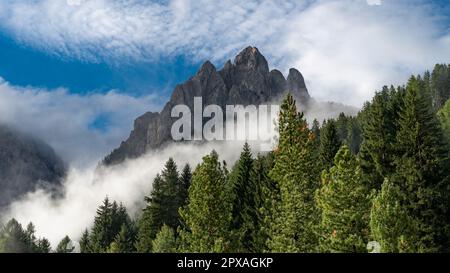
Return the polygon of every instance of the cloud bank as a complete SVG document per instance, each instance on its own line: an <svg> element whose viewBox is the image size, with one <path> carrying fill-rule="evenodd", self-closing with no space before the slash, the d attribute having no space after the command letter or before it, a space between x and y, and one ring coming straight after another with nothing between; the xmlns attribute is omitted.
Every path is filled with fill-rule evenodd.
<svg viewBox="0 0 450 273"><path fill-rule="evenodd" d="M384 84L398 84L404 82L411 73L418 73L438 62L448 61L450 57L450 38L447 21L449 16L445 10L421 0L374 1L360 0L299 0L276 1L272 0L230 1L184 0L159 1L115 0L73 0L69 1L51 0L5 0L0 3L0 27L21 43L65 58L75 58L87 61L123 62L128 60L159 59L182 54L194 61L210 59L219 63L235 55L240 49L250 44L258 46L274 66L285 71L290 67L298 67L304 74L313 96L320 99L333 100L359 106Z"/></svg>
<svg viewBox="0 0 450 273"><path fill-rule="evenodd" d="M159 110L159 106L154 105L154 96L150 96L137 98L112 91L105 94L99 94L95 93L86 95L71 94L67 89L48 90L29 87L25 88L14 86L0 79L0 123L8 124L20 130L38 137L50 144L61 157L69 164L80 167L92 164L107 154L115 147L119 145L122 140L126 138L132 128L134 119L145 112L152 110Z"/></svg>
<svg viewBox="0 0 450 273"><path fill-rule="evenodd" d="M148 154L138 159L127 161L120 165L104 169L100 172L95 172L95 165L84 168L71 168L69 174L64 183L65 195L62 199L54 199L45 191L41 190L28 194L24 198L13 203L6 212L0 215L0 223L7 221L13 217L25 225L31 221L35 224L38 237L45 237L49 239L53 247L66 235L78 241L84 229L91 227L97 209L105 196L122 203L126 206L131 216L136 216L144 206L144 196L150 193L154 177L163 169L164 164L169 157L173 157L180 169L188 162L193 168L200 162L202 157L214 149L220 154L221 160L225 160L231 165L238 158L240 149L243 143L230 145L211 143L207 145L174 145L154 154Z"/></svg>

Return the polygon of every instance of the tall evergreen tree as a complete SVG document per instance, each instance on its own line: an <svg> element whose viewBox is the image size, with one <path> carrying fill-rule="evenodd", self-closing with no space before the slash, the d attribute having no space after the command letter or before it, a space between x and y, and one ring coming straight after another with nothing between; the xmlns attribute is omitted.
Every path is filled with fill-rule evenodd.
<svg viewBox="0 0 450 273"><path fill-rule="evenodd" d="M43 239L39 239L38 242L37 246L38 248L38 253L50 253L51 251L51 245L47 238L41 238Z"/></svg>
<svg viewBox="0 0 450 273"><path fill-rule="evenodd" d="M394 171L394 160L396 137L398 126L399 113L402 108L404 92L400 87L397 91L393 88L384 87L381 92L376 93L371 103L365 105L363 111L360 113L359 118L362 124L362 133L363 139L359 154L362 170L364 175L363 178L366 184L370 187L379 190L385 177Z"/></svg>
<svg viewBox="0 0 450 273"><path fill-rule="evenodd" d="M45 249L39 247L39 240L36 238L34 225L31 222L27 227L27 229L23 229L22 225L15 219L11 219L0 231L0 253L38 253Z"/></svg>
<svg viewBox="0 0 450 273"><path fill-rule="evenodd" d="M450 145L450 100L448 100L444 106L439 110L438 115L444 134L444 136L446 140L448 145Z"/></svg>
<svg viewBox="0 0 450 273"><path fill-rule="evenodd" d="M269 244L271 251L278 252L308 252L315 251L317 244L317 237L313 230L318 218L314 200L314 193L318 185L318 173L317 162L313 148L314 137L309 129L303 114L298 112L293 97L289 94L282 103L281 108L278 125L279 131L279 142L278 147L275 152L275 164L273 169L270 173L271 178L277 182L280 190L280 195L281 199L278 205L279 212L271 227Z"/></svg>
<svg viewBox="0 0 450 273"><path fill-rule="evenodd" d="M118 205L115 201L111 203L107 196L104 200L102 205L98 208L96 216L94 220L94 225L91 232L89 240L90 242L90 250L95 253L99 253L106 252L124 224L132 231L133 225L128 214L127 213L125 208L122 204Z"/></svg>
<svg viewBox="0 0 450 273"><path fill-rule="evenodd" d="M340 147L341 144L336 127L335 120L328 120L324 125L321 130L321 136L319 154L319 158L321 165L321 169L327 169L331 167L335 156Z"/></svg>
<svg viewBox="0 0 450 273"><path fill-rule="evenodd" d="M218 159L218 154L214 151L209 155L205 156L202 163L196 169L193 174L192 183L189 192L189 201L187 207L180 209L180 213L183 221L186 225L184 229L180 230L181 245L182 251L193 252L226 252L230 250L230 242L229 227L231 219L231 206L227 199L226 192L226 172Z"/></svg>
<svg viewBox="0 0 450 273"><path fill-rule="evenodd" d="M394 184L392 188L399 192L396 199L402 211L410 221L414 231L409 234L415 235L415 239L408 241L407 251L418 252L433 252L445 249L448 244L448 227L449 189L448 168L449 164L448 157L448 149L445 144L441 128L432 108L430 96L425 90L423 81L419 78L412 77L408 83L404 104L400 117L396 146L395 172L387 178L389 182ZM382 223L390 218L376 218L376 216L386 214L382 211L372 217L373 221L378 223L380 241L395 242L399 238L386 238L382 235L387 233L382 228L390 228L387 223ZM406 224L401 229L408 230Z"/></svg>
<svg viewBox="0 0 450 273"><path fill-rule="evenodd" d="M328 171L324 171L322 175L322 186L316 193L317 204L321 211L321 220L319 226L320 237L319 242L321 252L365 252L369 234L369 219L371 203L371 199L366 188L361 179L362 174L359 165L346 144L337 153L334 160L334 166Z"/></svg>
<svg viewBox="0 0 450 273"><path fill-rule="evenodd" d="M58 253L72 253L75 249L75 248L69 236L65 236L60 242L57 246L56 251Z"/></svg>
<svg viewBox="0 0 450 273"><path fill-rule="evenodd" d="M190 187L192 179L192 173L191 168L189 164L186 164L183 169L180 175L180 191L179 195L181 200L180 201L180 205L183 206L187 204L189 187Z"/></svg>
<svg viewBox="0 0 450 273"><path fill-rule="evenodd" d="M442 64L436 64L436 65L431 75L431 93L433 100L434 109L437 110L441 108L450 97L450 65Z"/></svg>
<svg viewBox="0 0 450 273"><path fill-rule="evenodd" d="M231 229L233 234L233 251L240 252L249 252L253 250L254 234L258 219L257 214L256 201L257 195L259 192L258 185L254 183L255 181L251 179L253 168L253 160L250 148L249 143L245 143L239 159L235 166L235 175L230 180L231 188L230 197L231 195L232 215Z"/></svg>
<svg viewBox="0 0 450 273"><path fill-rule="evenodd" d="M268 238L270 234L270 228L278 212L276 211L277 205L280 201L280 193L277 182L270 178L269 173L273 168L274 164L274 156L273 151L264 156L260 154L254 161L251 178L254 184L258 186L255 202L257 210L257 222L254 230L252 251L261 253L270 251L268 244Z"/></svg>
<svg viewBox="0 0 450 273"><path fill-rule="evenodd" d="M80 253L91 253L90 238L89 233L90 232L86 229L83 233L79 243L80 247Z"/></svg>
<svg viewBox="0 0 450 273"><path fill-rule="evenodd" d="M166 225L163 225L163 226L152 243L153 244L152 248L154 253L173 253L177 252L177 246L176 242L175 233L173 229Z"/></svg>
<svg viewBox="0 0 450 273"><path fill-rule="evenodd" d="M110 253L129 253L134 252L135 248L134 247L134 235L132 230L130 230L128 225L124 224L123 223L119 232L116 236L114 240L111 244L107 251Z"/></svg>
<svg viewBox="0 0 450 273"><path fill-rule="evenodd" d="M190 185L185 185L182 183L189 183L188 181L184 181L180 178L175 161L171 157L166 163L162 173L155 178L152 191L150 197L146 197L147 206L144 210L139 223L139 230L137 248L139 252L151 252L151 242L164 224L175 229L180 225L180 218L178 210L185 204L185 187ZM188 172L188 168L184 171ZM183 174L188 175L188 173ZM189 179L189 177L184 178Z"/></svg>

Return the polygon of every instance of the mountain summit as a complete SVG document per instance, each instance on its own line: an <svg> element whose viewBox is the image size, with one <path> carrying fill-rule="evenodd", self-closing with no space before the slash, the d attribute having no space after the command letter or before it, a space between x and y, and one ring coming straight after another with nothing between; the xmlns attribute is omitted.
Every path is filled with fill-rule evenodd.
<svg viewBox="0 0 450 273"><path fill-rule="evenodd" d="M276 101L280 99L289 91L294 95L300 104L305 105L309 103L310 97L302 74L294 68L290 69L288 77L286 79L281 72L277 70L270 71L267 60L256 47L247 47L236 56L233 62L227 61L222 69L218 70L211 62L207 61L201 66L196 75L185 82L176 86L170 99L160 113L148 112L135 120L133 129L128 139L104 159L104 164L109 165L119 163L128 158L136 158L151 150L159 149L172 141L170 132L173 123L176 119L171 117L172 106L182 104L186 105L193 111L194 97L202 97L203 105L217 104L224 109L226 105L257 105L272 101Z"/></svg>

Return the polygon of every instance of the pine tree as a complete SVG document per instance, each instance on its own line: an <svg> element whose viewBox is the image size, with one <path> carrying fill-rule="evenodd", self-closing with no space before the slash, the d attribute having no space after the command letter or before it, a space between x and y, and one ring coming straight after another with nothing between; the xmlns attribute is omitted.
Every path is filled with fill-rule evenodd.
<svg viewBox="0 0 450 273"><path fill-rule="evenodd" d="M191 168L189 164L186 164L183 169L180 176L179 181L180 179L180 194L179 192L180 198L180 204L181 206L185 206L187 204L189 187L190 187L192 179L192 173Z"/></svg>
<svg viewBox="0 0 450 273"><path fill-rule="evenodd" d="M321 136L319 154L319 158L321 165L322 169L327 169L331 167L335 156L340 147L341 144L336 127L335 120L328 120L324 125L321 130Z"/></svg>
<svg viewBox="0 0 450 273"><path fill-rule="evenodd" d="M108 250L109 253L130 253L134 252L135 248L134 247L134 242L133 233L129 228L127 224L122 224L120 231L116 236L114 240L111 244Z"/></svg>
<svg viewBox="0 0 450 273"><path fill-rule="evenodd" d="M253 167L253 160L249 144L245 143L239 159L235 166L235 174L229 182L231 187L231 193L230 191L232 210L232 217L231 228L233 235L233 245L232 247L234 252L249 252L253 250L254 233L257 222L256 194L258 194L258 190L257 186L251 178Z"/></svg>
<svg viewBox="0 0 450 273"><path fill-rule="evenodd" d="M320 125L317 119L314 119L313 121L311 130L315 137L315 146L317 150L319 149L320 145L320 136L321 130Z"/></svg>
<svg viewBox="0 0 450 273"><path fill-rule="evenodd" d="M94 225L91 232L89 240L90 242L89 246L91 252L98 253L106 252L114 240L116 236L120 231L121 227L125 224L129 230L134 232L134 228L133 224L130 219L129 215L127 214L126 209L122 204L118 205L115 201L111 203L107 196L104 200L102 205L97 209L97 214L94 220Z"/></svg>
<svg viewBox="0 0 450 273"><path fill-rule="evenodd" d="M163 226L152 243L152 248L154 253L174 253L177 251L177 247L175 235L173 229L166 225L163 225Z"/></svg>
<svg viewBox="0 0 450 273"><path fill-rule="evenodd" d="M350 118L349 123L349 127L348 138L346 142L350 149L353 154L356 155L359 153L360 148L362 140L361 131L361 129L358 118Z"/></svg>
<svg viewBox="0 0 450 273"><path fill-rule="evenodd" d="M440 121L444 134L447 144L450 145L450 100L448 100L444 106L440 109L438 113L438 117Z"/></svg>
<svg viewBox="0 0 450 273"><path fill-rule="evenodd" d="M436 65L431 75L431 93L433 100L433 105L435 110L440 109L450 97L450 65L442 64L436 64Z"/></svg>
<svg viewBox="0 0 450 273"><path fill-rule="evenodd" d="M279 142L278 147L275 152L275 164L273 169L270 173L270 177L276 181L280 190L281 199L278 205L279 212L273 222L271 227L269 244L271 251L278 252L309 252L314 251L317 245L317 238L313 230L318 218L314 200L314 193L318 185L318 175L317 160L314 155L313 143L314 137L310 131L302 113L297 112L294 98L289 94L282 103L278 126L279 130Z"/></svg>
<svg viewBox="0 0 450 273"><path fill-rule="evenodd" d="M427 252L443 251L448 245L448 234L449 182L447 169L450 164L448 160L448 149L445 144L441 128L432 108L430 96L425 90L423 81L419 78L412 77L408 83L407 90L404 101L404 107L400 115L399 130L397 135L395 165L395 172L388 177L388 181L393 184L392 189L399 192L396 199L402 212L409 221L403 226L398 227L405 232L407 248L397 249L387 248L392 251ZM378 218L374 215L374 222L378 223L378 239L385 242L395 242L401 239L396 237L390 238L383 237L383 234L390 234L382 228L390 229L389 222L385 223L389 218ZM382 211L378 215L388 214ZM415 240L407 239L412 236Z"/></svg>
<svg viewBox="0 0 450 273"><path fill-rule="evenodd" d="M138 252L143 253L150 253L152 248L152 240L155 238L158 231L159 223L163 222L162 221L162 210L158 207L161 202L161 198L164 184L164 182L159 173L155 178L153 182L153 188L150 197L146 197L147 207L143 211L138 224L138 235L136 247Z"/></svg>
<svg viewBox="0 0 450 273"><path fill-rule="evenodd" d="M165 224L175 229L180 225L180 218L178 210L185 204L184 193L185 187L186 185L181 184L188 181L181 181L174 159L170 158L166 163L162 173L155 178L152 191L150 197L146 197L147 206L144 210L139 223L139 227L137 247L139 252L151 252L151 242L164 224Z"/></svg>
<svg viewBox="0 0 450 273"><path fill-rule="evenodd" d="M38 253L50 253L51 251L51 245L47 238L43 238L38 240L37 249L38 247Z"/></svg>
<svg viewBox="0 0 450 273"><path fill-rule="evenodd" d="M334 166L328 171L324 171L322 175L322 186L316 193L316 198L318 207L321 211L321 220L319 226L320 239L319 242L321 252L365 252L369 234L369 217L370 213L371 199L366 188L362 182L360 168L356 160L349 150L348 146L344 145L337 153L334 160Z"/></svg>
<svg viewBox="0 0 450 273"><path fill-rule="evenodd" d="M57 246L56 251L58 253L72 253L75 249L75 248L69 236L65 236L60 242Z"/></svg>
<svg viewBox="0 0 450 273"><path fill-rule="evenodd" d="M83 233L79 243L80 245L80 253L91 253L91 251L89 231L86 229Z"/></svg>
<svg viewBox="0 0 450 273"><path fill-rule="evenodd" d="M103 202L103 203L97 210L97 214L94 220L94 226L93 226L90 239L92 252L97 253L105 252L107 248L112 241L113 237L111 230L112 222L112 212L113 204L110 202L108 197L106 197Z"/></svg>
<svg viewBox="0 0 450 273"><path fill-rule="evenodd" d="M193 174L191 186L189 190L189 199L187 207L180 209L182 219L186 226L180 230L181 248L183 252L226 252L230 250L230 241L228 228L231 220L231 206L227 201L226 190L226 172L218 159L218 154L214 151L209 155L205 156L202 163L196 169Z"/></svg>
<svg viewBox="0 0 450 273"><path fill-rule="evenodd" d="M38 240L36 238L34 225L31 223L28 225L26 230L24 230L21 224L15 219L11 219L0 231L0 253L35 253L40 251L38 244Z"/></svg>
<svg viewBox="0 0 450 273"><path fill-rule="evenodd" d="M260 155L254 160L253 168L251 178L253 184L258 186L255 201L255 206L257 209L257 220L254 231L253 240L253 246L252 251L258 253L269 252L268 239L270 232L270 227L273 222L278 212L275 210L276 206L280 200L280 194L278 185L274 180L269 177L269 172L273 169L274 163L274 154L271 152L264 156Z"/></svg>
<svg viewBox="0 0 450 273"><path fill-rule="evenodd" d="M385 87L381 92L376 93L371 103L365 105L363 111L360 113L359 118L361 125L363 139L359 153L359 157L363 173L363 178L368 187L379 190L385 177L394 172L394 160L396 137L398 126L399 113L402 108L404 92L402 88L397 89Z"/></svg>
<svg viewBox="0 0 450 273"><path fill-rule="evenodd" d="M418 225L408 213L407 208L405 205L405 197L398 185L387 178L382 186L380 193L376 197L373 202L373 206L371 210L371 216L370 225L373 239L381 245L381 252L389 253L402 252L415 252L416 249L412 249L411 244L418 240Z"/></svg>

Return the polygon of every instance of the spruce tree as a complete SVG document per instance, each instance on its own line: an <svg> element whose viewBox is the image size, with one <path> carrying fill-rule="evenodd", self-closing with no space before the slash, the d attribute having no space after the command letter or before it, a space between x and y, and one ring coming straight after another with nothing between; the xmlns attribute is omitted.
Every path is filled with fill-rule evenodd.
<svg viewBox="0 0 450 273"><path fill-rule="evenodd" d="M270 228L278 212L276 210L277 205L280 201L280 194L278 185L274 180L270 178L269 173L273 168L274 164L274 156L273 151L263 156L264 155L259 155L254 161L251 179L253 184L258 186L255 201L255 206L257 209L257 220L254 231L253 240L253 246L252 251L258 253L269 252L268 239L270 232Z"/></svg>
<svg viewBox="0 0 450 273"><path fill-rule="evenodd" d="M119 232L116 236L114 240L111 244L108 250L109 253L130 253L134 252L135 248L134 247L134 236L133 231L129 229L128 225L124 224L123 224Z"/></svg>
<svg viewBox="0 0 450 273"><path fill-rule="evenodd" d="M407 238L413 236L414 240L407 240L407 251L416 252L431 252L442 251L448 247L448 227L449 189L448 168L449 164L448 157L448 149L445 144L441 128L432 108L430 96L425 90L423 81L419 78L412 77L408 83L407 90L404 101L404 107L400 115L399 126L396 145L395 172L386 180L395 185L391 188L399 192L397 200L402 212L411 224L398 228L405 230ZM400 238L387 238L382 235L389 233L381 228L389 229L389 223L383 223L390 218L377 218L376 215L387 214L382 211L372 217L374 222L379 223L378 239L387 242L394 242ZM411 225L413 232L406 232ZM394 249L395 252L401 249Z"/></svg>
<svg viewBox="0 0 450 273"><path fill-rule="evenodd" d="M316 193L316 198L318 207L321 211L321 218L319 226L319 233L320 235L319 244L321 252L365 252L369 234L369 219L371 203L371 199L365 186L362 181L362 175L359 165L347 146L345 144L337 153L334 160L334 166L328 171L322 172L322 184L320 189Z"/></svg>
<svg viewBox="0 0 450 273"><path fill-rule="evenodd" d="M279 142L278 147L275 151L275 164L273 169L270 173L270 177L276 181L280 190L280 201L277 210L279 210L271 226L269 246L272 252L310 252L315 251L317 244L317 237L313 230L318 218L314 200L314 193L318 185L318 174L317 161L314 150L314 137L309 129L303 114L298 112L293 97L289 94L282 103L281 108L278 125L279 131Z"/></svg>
<svg viewBox="0 0 450 273"><path fill-rule="evenodd" d="M255 226L257 225L257 215L256 200L258 192L258 185L254 183L255 181L251 179L253 167L253 160L250 148L249 143L245 143L239 159L234 168L236 172L229 182L231 187L230 198L231 196L232 215L231 229L233 234L233 251L238 252L249 252L253 250L253 246Z"/></svg>
<svg viewBox="0 0 450 273"><path fill-rule="evenodd" d="M186 164L181 172L179 180L180 180L179 185L180 189L179 191L180 201L180 205L183 206L187 204L189 187L190 187L192 179L192 173L191 168L189 164Z"/></svg>
<svg viewBox="0 0 450 273"><path fill-rule="evenodd" d="M361 126L363 139L360 149L359 156L363 173L363 178L368 187L379 190L386 176L394 172L394 160L396 137L398 129L398 125L399 113L402 108L404 92L400 87L397 91L393 88L384 87L381 92L376 93L371 103L366 104L359 116L361 122Z"/></svg>
<svg viewBox="0 0 450 273"><path fill-rule="evenodd" d="M143 212L139 222L138 241L136 246L139 252L151 252L151 242L164 224L176 229L180 224L179 208L185 204L185 187L189 185L183 185L184 182L188 183L188 181L184 181L180 178L175 161L171 157L166 163L162 173L155 178L152 191L149 197L146 197L147 206Z"/></svg>
<svg viewBox="0 0 450 273"><path fill-rule="evenodd" d="M315 145L317 150L319 149L320 145L320 136L321 130L320 125L317 119L314 119L313 121L311 130L315 137Z"/></svg>
<svg viewBox="0 0 450 273"><path fill-rule="evenodd" d="M204 157L202 162L195 170L193 174L191 186L189 190L189 199L187 207L180 209L180 213L185 227L180 229L181 249L184 252L226 252L230 250L230 242L229 227L231 219L231 204L227 201L226 190L226 171L218 159L218 155L214 150L211 154Z"/></svg>
<svg viewBox="0 0 450 273"><path fill-rule="evenodd" d="M31 223L28 225L26 230L24 230L21 224L15 219L11 219L0 231L0 253L36 253L41 251L38 245L38 241L35 235L35 229L33 224Z"/></svg>
<svg viewBox="0 0 450 273"><path fill-rule="evenodd" d="M47 238L43 238L38 240L37 249L38 247L38 253L50 253L51 251L51 245Z"/></svg>
<svg viewBox="0 0 450 273"><path fill-rule="evenodd" d="M321 130L321 136L319 154L319 158L322 169L327 169L331 167L335 156L340 147L341 144L336 127L335 120L328 120L324 125Z"/></svg>
<svg viewBox="0 0 450 273"><path fill-rule="evenodd" d="M89 231L86 229L83 233L79 243L80 247L80 253L91 253L91 251Z"/></svg>
<svg viewBox="0 0 450 273"><path fill-rule="evenodd" d="M75 249L75 248L69 236L65 236L60 242L57 246L56 251L58 253L72 253Z"/></svg>
<svg viewBox="0 0 450 273"><path fill-rule="evenodd" d="M382 186L381 190L374 200L371 211L370 222L371 231L373 240L379 243L381 247L381 252L387 253L408 252L414 252L420 250L412 248L412 244L419 239L418 224L409 214L405 202L405 195L397 185L391 179L386 179Z"/></svg>
<svg viewBox="0 0 450 273"><path fill-rule="evenodd" d="M450 145L450 100L448 100L444 106L440 109L438 113L438 117L440 121L442 129L443 130L445 139L448 145Z"/></svg>
<svg viewBox="0 0 450 273"><path fill-rule="evenodd" d="M95 253L99 253L106 252L124 224L131 230L134 232L134 228L133 224L130 219L129 215L127 214L126 209L122 204L118 205L115 201L111 203L107 196L104 200L102 205L98 208L96 216L94 220L94 225L90 234L89 242L90 250Z"/></svg>
<svg viewBox="0 0 450 273"><path fill-rule="evenodd" d="M176 241L175 234L173 229L166 225L163 225L163 226L152 243L152 248L154 253L173 253L177 252L177 246Z"/></svg>

